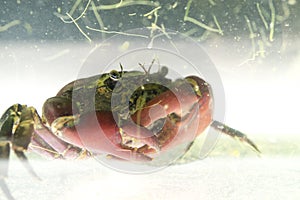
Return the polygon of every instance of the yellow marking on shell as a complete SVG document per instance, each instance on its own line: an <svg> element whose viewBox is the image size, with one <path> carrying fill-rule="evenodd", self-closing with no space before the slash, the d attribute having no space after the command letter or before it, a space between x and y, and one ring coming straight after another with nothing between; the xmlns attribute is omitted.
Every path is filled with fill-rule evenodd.
<svg viewBox="0 0 300 200"><path fill-rule="evenodd" d="M194 89L196 92L200 91L199 86L197 84L195 87L194 85Z"/></svg>
<svg viewBox="0 0 300 200"><path fill-rule="evenodd" d="M188 78L185 80L190 83L193 88L193 89L198 96L202 96L202 94L200 88L198 84L194 79Z"/></svg>
<svg viewBox="0 0 300 200"><path fill-rule="evenodd" d="M110 74L104 74L100 77L102 78L97 79L96 83L94 84L98 85L96 86L100 88L101 87L106 86L104 82L105 81L109 78L110 78Z"/></svg>
<svg viewBox="0 0 300 200"><path fill-rule="evenodd" d="M110 89L109 89L106 87L99 87L101 88L97 88L97 92L102 95L105 95L106 97L110 97L111 94L110 91L111 93Z"/></svg>
<svg viewBox="0 0 300 200"><path fill-rule="evenodd" d="M60 130L65 127L72 127L78 124L79 119L79 115L74 115L76 116L66 116L60 117L53 121L51 125L51 131L55 134L59 136L62 136Z"/></svg>

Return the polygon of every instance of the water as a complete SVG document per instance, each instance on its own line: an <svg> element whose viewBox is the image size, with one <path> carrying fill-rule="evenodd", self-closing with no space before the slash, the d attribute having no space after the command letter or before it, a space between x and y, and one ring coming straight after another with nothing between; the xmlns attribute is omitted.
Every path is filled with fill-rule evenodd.
<svg viewBox="0 0 300 200"><path fill-rule="evenodd" d="M62 3L39 1L20 1L3 1L0 26L0 113L13 104L18 103L34 106L41 115L42 103L48 98L54 96L60 88L77 77L90 52L102 39L110 37L111 33L98 32L90 28L95 28L114 32L143 27L167 28L181 31L194 37L205 49L221 79L225 97L219 94L218 99L225 105L221 110L227 124L244 132L256 143L262 152L261 158L240 143L223 136L207 159L194 161L194 157L189 158L155 173L136 175L120 173L105 167L93 159L78 161L51 161L29 154L29 160L41 180L30 176L13 154L10 162L9 176L4 182L15 200L37 199L131 199L290 199L300 199L300 177L299 122L300 102L299 87L300 74L299 65L300 60L299 45L299 5L295 0L255 2L251 1L239 2L206 1L200 3L196 1L180 2L148 2L146 6L141 3L146 1L135 1L135 5L120 8L119 2L76 1L72 2L67 0ZM124 41L107 50L108 55L115 57L118 52L128 48L128 35L123 37ZM185 46L186 56L194 55L187 61L195 60L201 63L201 59L191 46ZM82 31L72 23L64 23L60 17L68 21L67 12L75 18L79 17L77 22ZM104 59L94 61L96 72L101 72L105 66ZM178 71L174 66L180 63L177 58L167 60L168 67ZM100 20L92 6L115 4L114 6L102 7L99 12ZM212 32L203 27L203 23L218 32ZM6 199L4 193L0 190L0 199ZM153 58L144 58L146 63L150 63ZM87 5L87 12L79 18ZM134 63L138 68L138 62L144 62L137 59ZM178 74L189 73L181 69ZM197 155L197 147L191 154ZM198 24L193 22L192 18L197 20ZM115 67L119 70L119 62ZM98 56L103 58L103 53Z"/></svg>

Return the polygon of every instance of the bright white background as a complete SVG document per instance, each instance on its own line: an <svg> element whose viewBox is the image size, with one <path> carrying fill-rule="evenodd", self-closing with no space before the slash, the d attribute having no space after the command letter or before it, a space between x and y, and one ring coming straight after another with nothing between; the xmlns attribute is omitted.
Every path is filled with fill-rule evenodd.
<svg viewBox="0 0 300 200"><path fill-rule="evenodd" d="M231 57L224 57L221 51L227 51L231 48L226 46L221 48L207 48L208 54L217 68L222 80L225 91L226 105L226 122L232 126L251 134L299 134L298 118L300 111L300 95L299 91L300 81L300 54L296 48L287 53L294 55L283 61L283 63L272 62L272 58L263 66L250 61L248 65L238 66L248 57L236 58L236 54ZM82 64L88 55L93 46L86 44L42 44L4 44L0 45L0 89L1 93L0 104L0 112L2 113L8 107L14 103L20 103L34 106L40 111L43 103L46 99L56 94L60 88L77 77ZM115 69L120 69L117 65Z"/></svg>
<svg viewBox="0 0 300 200"><path fill-rule="evenodd" d="M300 180L299 152L293 152L288 156L282 155L278 151L279 155L245 158L228 157L224 158L211 158L187 164L172 166L156 173L143 175L132 175L119 173L109 169L92 160L77 162L57 162L41 160L32 160L32 165L43 181L34 180L23 168L18 161L12 160L9 177L7 182L15 199L117 199L239 199L299 199L300 192L299 188ZM233 57L222 57L222 52L231 49L224 47L224 49L208 48L208 52L217 67L224 84L226 99L226 122L230 125L245 132L255 141L262 138L261 145L276 145L280 150L280 139L286 139L292 141L299 139L299 129L300 97L299 93L300 73L299 65L300 61L300 55L296 48L290 53L297 54L284 63L284 67L279 67L280 63L275 63L270 62L268 67L256 66L239 65L244 59ZM35 106L40 112L43 102L49 97L54 96L61 87L77 77L77 73L92 47L87 44L78 45L72 44L8 44L2 43L0 47L0 109L1 113L13 103L20 103ZM275 137L277 142L269 143ZM0 199L4 198L0 190Z"/></svg>

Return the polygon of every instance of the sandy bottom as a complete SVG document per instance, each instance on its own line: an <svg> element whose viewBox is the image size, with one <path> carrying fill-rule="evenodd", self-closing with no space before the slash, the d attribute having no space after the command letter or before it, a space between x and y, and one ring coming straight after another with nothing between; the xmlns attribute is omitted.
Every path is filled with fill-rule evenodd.
<svg viewBox="0 0 300 200"><path fill-rule="evenodd" d="M282 158L278 157L268 158L251 158L210 158L185 164L174 165L154 173L138 175L129 174L117 172L102 165L97 161L93 159L82 161L50 161L30 160L36 172L42 180L38 180L30 176L19 162L13 160L10 165L9 178L5 180L12 195L16 200L35 199L43 200L64 199L87 199L91 200L108 199L122 199L126 200L143 199L254 199L300 199L300 157ZM0 199L5 199L2 191L0 191Z"/></svg>

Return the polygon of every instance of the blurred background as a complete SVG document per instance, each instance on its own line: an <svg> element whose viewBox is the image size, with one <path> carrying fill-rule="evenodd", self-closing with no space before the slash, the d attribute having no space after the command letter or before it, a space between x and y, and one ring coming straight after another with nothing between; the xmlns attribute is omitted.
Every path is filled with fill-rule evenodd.
<svg viewBox="0 0 300 200"><path fill-rule="evenodd" d="M149 36L152 30L164 30L169 29L180 32L194 39L204 50L214 64L222 80L225 94L225 123L246 133L258 145L262 152L260 159L247 147L225 136L221 136L216 146L206 159L197 161L197 148L191 150L189 157L177 164L154 174L137 176L123 174L107 169L96 162L70 162L68 166L60 162L47 161L39 157L33 161L33 166L43 179L42 183L30 177L18 162L13 159L10 169L10 177L7 182L16 199L27 199L37 197L41 199L51 199L55 198L78 199L85 197L89 199L112 199L116 198L131 199L181 199L186 198L195 199L199 197L206 199L251 199L255 198L274 199L299 199L300 195L300 145L299 127L300 97L299 91L300 79L300 2L296 0L274 0L252 1L224 0L155 1L123 0L119 1L93 0L31 0L0 1L0 113L4 112L11 104L18 103L32 105L40 112L44 101L48 98L55 95L60 88L77 77L81 67L92 50L104 40L114 35L124 35L127 30L144 27L149 29ZM5 195L0 192L0 200Z"/></svg>

